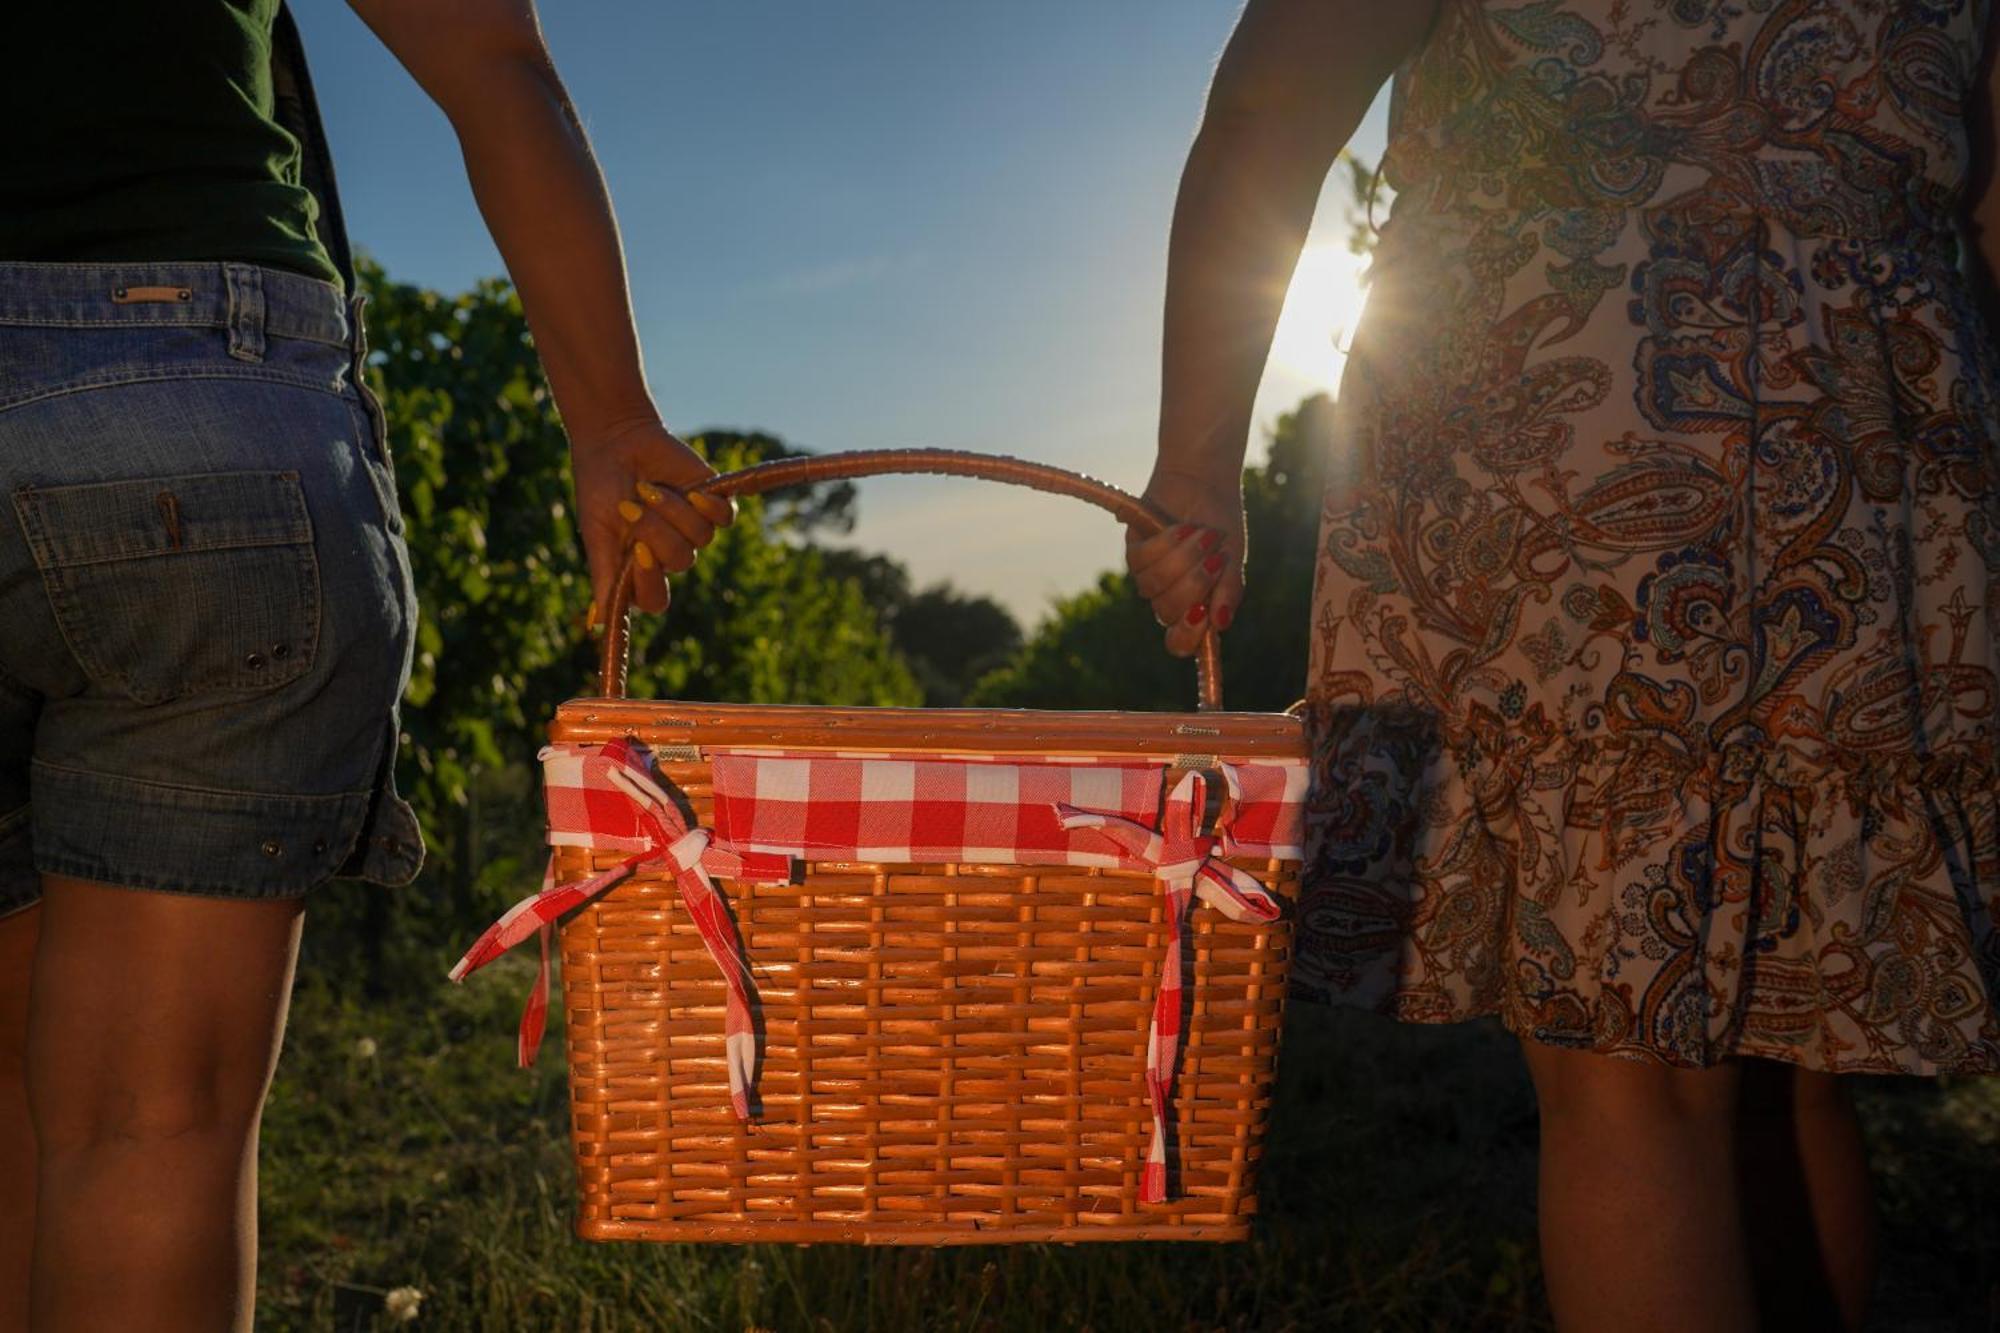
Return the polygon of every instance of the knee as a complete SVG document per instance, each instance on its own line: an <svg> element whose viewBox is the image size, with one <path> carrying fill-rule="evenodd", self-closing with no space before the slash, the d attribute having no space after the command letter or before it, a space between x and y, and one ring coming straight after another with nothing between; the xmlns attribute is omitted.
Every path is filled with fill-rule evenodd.
<svg viewBox="0 0 2000 1333"><path fill-rule="evenodd" d="M231 1095L213 1080L191 1079L177 1084L101 1084L88 1089L47 1090L30 1081L29 1096L39 1158L45 1165L97 1156L170 1153L178 1149L193 1152L240 1152L255 1130L263 1099Z"/></svg>
<svg viewBox="0 0 2000 1333"><path fill-rule="evenodd" d="M1544 1125L1572 1131L1596 1128L1624 1130L1726 1129L1735 1115L1738 1101L1738 1072L1732 1063L1704 1069L1689 1069L1523 1043Z"/></svg>

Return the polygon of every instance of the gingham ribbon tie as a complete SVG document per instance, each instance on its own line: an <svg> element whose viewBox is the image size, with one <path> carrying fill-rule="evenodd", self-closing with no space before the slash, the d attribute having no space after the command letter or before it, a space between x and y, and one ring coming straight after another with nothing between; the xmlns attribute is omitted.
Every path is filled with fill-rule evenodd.
<svg viewBox="0 0 2000 1333"><path fill-rule="evenodd" d="M1196 835L1197 814L1204 806L1205 785L1200 773L1188 772L1166 800L1158 831L1123 817L1056 803L1056 813L1066 829L1093 829L1133 859L1152 868L1165 895L1168 936L1149 1032L1146 1076L1152 1119L1152 1134L1140 1184L1140 1202L1155 1203L1165 1200L1167 1179L1167 1118L1182 1035L1182 938L1193 901L1198 897L1233 920L1267 923L1281 915L1278 902L1254 877L1216 857L1216 850L1228 851L1228 835ZM1225 766L1222 772L1233 787L1233 776Z"/></svg>
<svg viewBox="0 0 2000 1333"><path fill-rule="evenodd" d="M732 1108L739 1119L748 1119L755 1055L750 979L738 933L711 876L781 881L790 877L789 857L741 854L716 846L708 829L689 827L673 801L649 774L650 755L633 741L615 741L582 758L579 802L564 804L565 815L551 802L549 842L560 845L629 847L636 842L639 848L616 864L579 881L558 885L552 852L540 890L517 903L492 924L449 971L455 982L533 936L540 937L540 964L519 1026L518 1059L523 1068L532 1064L545 1028L549 974L549 949L554 923L563 913L601 895L642 865L664 861L672 866L680 898L725 982L724 1051ZM615 792L629 802L604 803ZM543 760L560 747L544 748Z"/></svg>

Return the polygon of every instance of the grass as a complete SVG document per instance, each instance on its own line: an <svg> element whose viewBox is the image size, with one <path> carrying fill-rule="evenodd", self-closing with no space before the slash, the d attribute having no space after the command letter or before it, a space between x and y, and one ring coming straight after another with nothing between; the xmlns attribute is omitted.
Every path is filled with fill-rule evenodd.
<svg viewBox="0 0 2000 1333"><path fill-rule="evenodd" d="M1531 1330L1547 1328L1534 1245L1535 1106L1511 1039L1494 1026L1402 1027L1361 1015L1294 1005L1285 1043L1257 1236L1246 1245L977 1246L943 1250L599 1244L574 1239L560 1024L554 1020L537 1069L515 1068L512 1035L532 960L510 956L459 987L444 982L440 953L436 987L366 1005L332 975L302 969L263 1134L260 1330L727 1330L1094 1330ZM2000 1081L1875 1080L1860 1085L1886 1219L1881 1328L1950 1331L2000 1328ZM405 1286L424 1293L416 1321L398 1324L385 1312L385 1293Z"/></svg>

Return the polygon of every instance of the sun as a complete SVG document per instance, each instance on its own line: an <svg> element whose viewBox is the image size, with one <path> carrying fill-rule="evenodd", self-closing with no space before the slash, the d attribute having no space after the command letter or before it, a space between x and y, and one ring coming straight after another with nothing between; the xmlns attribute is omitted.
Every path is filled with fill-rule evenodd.
<svg viewBox="0 0 2000 1333"><path fill-rule="evenodd" d="M1369 260L1336 243L1316 243L1305 246L1291 280L1273 338L1267 372L1307 392L1336 392L1346 357L1344 350L1362 313L1366 294L1363 277Z"/></svg>

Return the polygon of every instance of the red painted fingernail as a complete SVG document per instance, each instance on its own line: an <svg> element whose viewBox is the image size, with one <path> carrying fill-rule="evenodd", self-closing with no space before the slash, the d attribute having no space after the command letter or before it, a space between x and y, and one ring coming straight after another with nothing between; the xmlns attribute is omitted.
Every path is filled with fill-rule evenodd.
<svg viewBox="0 0 2000 1333"><path fill-rule="evenodd" d="M1209 555L1203 562L1203 568L1211 574L1220 572L1223 567L1224 561L1221 553Z"/></svg>
<svg viewBox="0 0 2000 1333"><path fill-rule="evenodd" d="M1218 629L1226 629L1233 618L1233 607L1225 605L1216 610L1215 617L1215 624Z"/></svg>
<svg viewBox="0 0 2000 1333"><path fill-rule="evenodd" d="M1220 541L1219 534L1211 530L1203 533L1200 544L1202 551L1213 551Z"/></svg>
<svg viewBox="0 0 2000 1333"><path fill-rule="evenodd" d="M1182 524L1174 531L1174 539L1182 542L1197 531L1197 526L1193 524Z"/></svg>
<svg viewBox="0 0 2000 1333"><path fill-rule="evenodd" d="M1189 624L1200 624L1206 616L1206 605L1198 603L1189 610L1186 619Z"/></svg>

